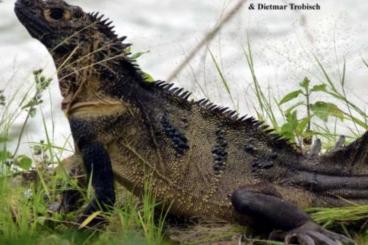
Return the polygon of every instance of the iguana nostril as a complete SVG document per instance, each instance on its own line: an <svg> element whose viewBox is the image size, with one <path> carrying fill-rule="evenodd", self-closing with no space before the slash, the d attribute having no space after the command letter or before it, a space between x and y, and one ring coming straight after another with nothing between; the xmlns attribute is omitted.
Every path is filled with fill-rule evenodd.
<svg viewBox="0 0 368 245"><path fill-rule="evenodd" d="M22 3L26 6L28 7L32 5L32 0L22 0Z"/></svg>

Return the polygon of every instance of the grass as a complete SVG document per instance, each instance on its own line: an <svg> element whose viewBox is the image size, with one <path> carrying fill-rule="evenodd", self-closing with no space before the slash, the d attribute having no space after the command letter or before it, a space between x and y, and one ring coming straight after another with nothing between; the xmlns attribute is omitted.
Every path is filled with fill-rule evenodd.
<svg viewBox="0 0 368 245"><path fill-rule="evenodd" d="M48 206L59 201L60 193L71 186L80 190L86 204L92 197L91 187L86 190L79 188L75 180L71 179L62 172L50 173L56 164L60 163L63 152L68 151L67 142L62 146L54 145L44 117L40 123L44 129L45 141L32 143L33 155L29 156L20 152L19 148L26 126L36 113L41 113L42 95L52 81L42 75L42 71L35 71L34 76L34 86L26 89L22 94L16 93L8 98L0 91L0 164L0 244L7 244L88 244L170 244L165 235L166 211L157 214L157 204L150 190L149 180L146 184L143 198L139 200L124 190L124 204L117 204L108 216L104 214L109 221L109 225L102 230L80 229L74 222L79 215L78 211L65 214L50 211ZM264 91L258 79L250 42L243 51L251 75L251 79L256 97L256 114L259 119L268 123L281 135L305 149L309 147L314 137L323 139L325 150L331 147L339 136L337 125L349 125L350 135L346 135L350 141L356 138L368 128L367 114L348 97L346 91L346 64L342 68L342 77L338 82L333 80L321 62L315 56L315 61L324 76L324 80L316 83L307 78L302 79L297 90L287 92L282 98L276 98ZM314 209L308 210L316 221L323 225L336 227L349 235L355 235L361 244L367 243L365 229L347 229L347 224L351 223L356 224L368 218L368 205L352 205L350 207ZM194 231L195 235L185 242L196 244L229 238L244 231L244 229L234 226L228 229L221 225L221 229L201 227ZM218 77L235 108L237 104L231 93L231 88L214 54L209 50L211 59ZM16 119L25 115L20 131L13 137L10 133ZM14 150L7 148L12 136L17 142ZM325 101L314 101L312 94L324 95ZM26 181L22 175L31 172L36 176L27 176L32 180ZM257 242L257 239L247 239L251 242ZM177 233L186 233L179 229Z"/></svg>
<svg viewBox="0 0 368 245"><path fill-rule="evenodd" d="M164 216L156 220L154 216L154 209L156 205L154 198L150 193L148 186L142 200L139 201L131 195L125 198L124 206L116 206L106 218L111 223L103 230L94 229L78 230L78 224L74 223L78 216L79 212L74 212L66 214L61 214L57 212L49 212L49 204L58 201L56 193L60 193L64 189L60 181L66 181L65 176L52 176L46 171L37 169L38 181L33 181L22 184L16 181L22 182L23 178L18 178L2 176L0 180L0 244L20 244L25 241L28 244L46 244L50 242L54 244L107 244L150 244L165 244L162 231L164 222ZM85 202L88 202L87 196Z"/></svg>

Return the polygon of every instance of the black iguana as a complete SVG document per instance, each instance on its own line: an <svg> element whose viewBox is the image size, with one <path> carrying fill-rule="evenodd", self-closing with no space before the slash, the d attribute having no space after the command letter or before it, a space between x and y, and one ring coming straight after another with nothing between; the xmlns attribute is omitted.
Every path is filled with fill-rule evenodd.
<svg viewBox="0 0 368 245"><path fill-rule="evenodd" d="M114 179L139 196L144 188L145 177L149 174L154 194L161 203L171 205L170 213L191 217L215 218L243 224L252 224L285 231L284 241L288 244L295 241L306 245L323 244L353 243L350 239L320 227L302 210L308 207L327 207L348 205L347 200L357 203L368 203L367 133L352 144L321 156L303 154L295 147L279 137L261 123L250 117L238 117L236 112L214 105L207 100L193 101L188 99L190 93L164 82L147 83L137 65L129 58L128 45L124 43L125 37L119 38L113 31L109 21L97 13L85 13L82 9L59 0L18 0L15 5L16 15L31 35L45 45L54 59L57 69L61 92L64 98L62 106L69 120L76 151L73 159L82 159L87 173L91 178L96 198L85 210L86 216L101 207L105 209L115 203Z"/></svg>

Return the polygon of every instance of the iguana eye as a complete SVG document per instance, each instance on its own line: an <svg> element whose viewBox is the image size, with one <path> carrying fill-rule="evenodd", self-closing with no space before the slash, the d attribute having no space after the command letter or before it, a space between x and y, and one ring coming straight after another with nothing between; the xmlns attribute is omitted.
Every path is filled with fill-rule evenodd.
<svg viewBox="0 0 368 245"><path fill-rule="evenodd" d="M49 14L50 18L54 19L55 20L59 20L63 18L64 16L64 10L60 8L53 8L49 10Z"/></svg>

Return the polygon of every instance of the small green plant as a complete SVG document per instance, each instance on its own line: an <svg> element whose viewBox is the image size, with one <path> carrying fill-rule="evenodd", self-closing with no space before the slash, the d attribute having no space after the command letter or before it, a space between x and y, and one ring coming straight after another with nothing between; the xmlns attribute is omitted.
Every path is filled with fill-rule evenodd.
<svg viewBox="0 0 368 245"><path fill-rule="evenodd" d="M36 90L34 95L23 107L22 105L22 109L28 112L30 116L30 117L34 117L36 113L36 107L41 104L43 103L42 97L42 93L48 88L52 80L51 78L47 78L43 75L42 74L42 70L37 70L33 72L34 77L35 87Z"/></svg>
<svg viewBox="0 0 368 245"><path fill-rule="evenodd" d="M327 122L330 117L336 118L340 120L344 120L344 112L335 104L319 100L314 102L310 98L316 93L327 93L327 84L322 83L311 86L310 80L306 77L299 85L299 89L290 92L283 97L278 104L280 106L287 104L291 104L285 109L281 110L284 115L286 122L281 125L280 132L283 136L291 140L294 140L301 145L306 142L310 144L312 136L316 133L312 131L312 121L317 118L325 122ZM298 112L304 110L306 115L298 119Z"/></svg>
<svg viewBox="0 0 368 245"><path fill-rule="evenodd" d="M35 91L33 95L29 99L28 97L31 90L28 90L26 94L22 97L21 102L15 112L11 114L7 114L11 107L11 102L13 102L15 98L14 96L8 105L5 103L6 99L2 92L0 94L0 106L8 106L2 109L3 111L3 116L0 122L0 143L4 146L0 150L0 163L2 166L6 166L13 169L14 170L18 169L23 170L29 170L32 165L32 159L25 155L18 155L19 148L21 143L24 132L30 118L34 117L36 113L36 109L38 105L42 104L42 94L48 87L51 82L52 78L47 78L42 74L42 70L33 71L35 86ZM10 128L14 122L24 111L26 113L26 117L22 124L21 129L17 138L17 143L14 151L10 152L7 148L7 142L10 140L8 136Z"/></svg>

